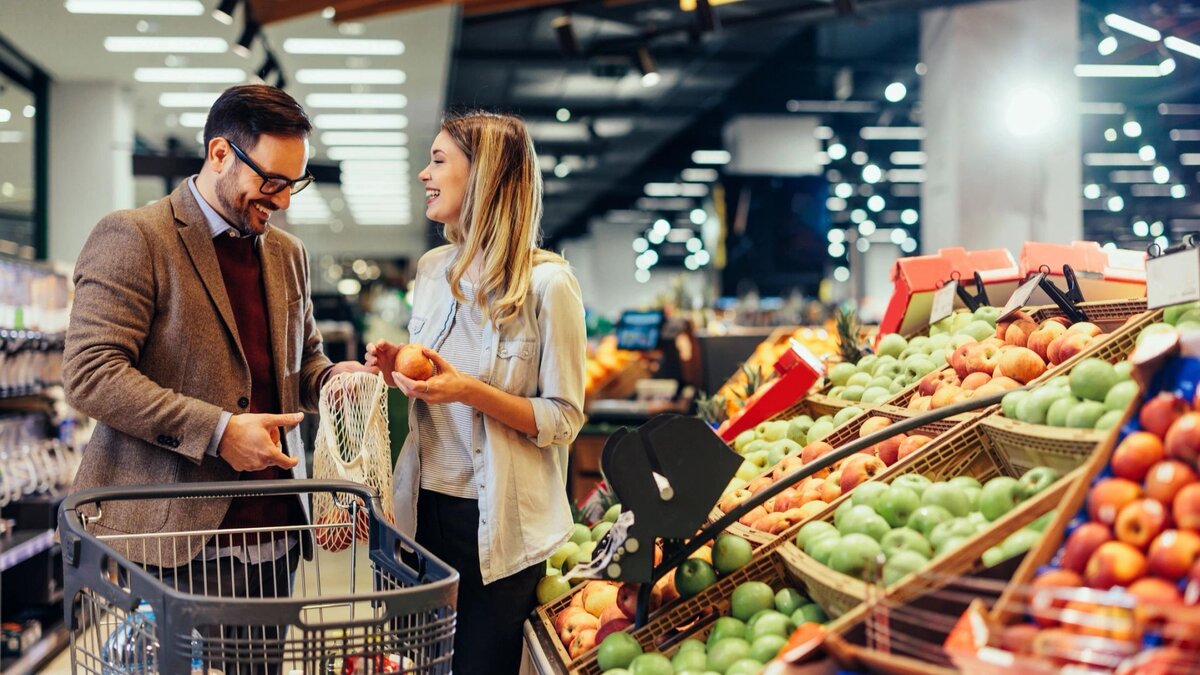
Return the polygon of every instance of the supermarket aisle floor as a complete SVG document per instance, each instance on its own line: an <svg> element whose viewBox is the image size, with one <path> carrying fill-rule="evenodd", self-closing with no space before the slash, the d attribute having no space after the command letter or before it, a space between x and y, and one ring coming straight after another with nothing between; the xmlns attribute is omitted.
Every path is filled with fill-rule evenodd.
<svg viewBox="0 0 1200 675"><path fill-rule="evenodd" d="M339 554L321 553L320 576L324 581L323 585L326 594L345 592L349 590L347 581L352 569L350 552L346 551ZM296 584L305 588L305 595L311 597L317 596L316 587L317 576L312 563L306 563L296 574ZM69 647L38 673L42 675L72 675ZM371 588L371 577L370 568L360 550L357 569L359 588ZM321 620L336 620L337 610L325 610ZM330 580L334 585L330 586Z"/></svg>

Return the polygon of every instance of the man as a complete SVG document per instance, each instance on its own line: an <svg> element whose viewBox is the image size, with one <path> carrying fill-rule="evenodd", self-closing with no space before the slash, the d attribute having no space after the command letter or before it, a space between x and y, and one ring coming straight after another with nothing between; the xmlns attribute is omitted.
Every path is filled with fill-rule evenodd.
<svg viewBox="0 0 1200 675"><path fill-rule="evenodd" d="M257 84L225 90L210 110L204 131L205 161L199 173L180 184L170 196L143 208L109 214L93 230L76 263L74 304L66 341L64 380L69 403L98 422L73 488L307 476L298 428L304 410L316 411L321 385L332 373L367 369L352 361L334 365L323 355L311 308L308 259L300 240L269 225L271 213L288 207L291 195L309 185L306 139L312 127L303 109L284 91ZM297 536L180 537L160 546L151 538L117 550L180 587L203 578L207 586L192 590L212 595L286 596L297 561ZM111 535L264 528L305 524L307 505L295 496L129 501L106 502L94 532ZM252 636L270 641L275 631Z"/></svg>

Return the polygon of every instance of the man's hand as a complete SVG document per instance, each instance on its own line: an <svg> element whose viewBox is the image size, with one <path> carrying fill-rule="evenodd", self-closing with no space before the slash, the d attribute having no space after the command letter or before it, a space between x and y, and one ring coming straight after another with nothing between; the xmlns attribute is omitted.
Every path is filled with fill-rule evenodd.
<svg viewBox="0 0 1200 675"><path fill-rule="evenodd" d="M370 363L365 365L354 361L343 361L335 364L330 369L328 375L329 378L341 373L366 372L376 374L380 371Z"/></svg>
<svg viewBox="0 0 1200 675"><path fill-rule="evenodd" d="M380 340L373 343L368 344L366 348L367 353L364 365L369 368L374 368L376 372L382 372L387 385L395 388L399 385L393 375L393 369L397 355L404 344L393 345L385 340Z"/></svg>
<svg viewBox="0 0 1200 675"><path fill-rule="evenodd" d="M280 428L287 430L299 424L304 418L303 413L285 414L265 414L247 413L232 416L219 443L218 455L237 471L258 471L274 465L284 469L292 469L299 460L282 453Z"/></svg>

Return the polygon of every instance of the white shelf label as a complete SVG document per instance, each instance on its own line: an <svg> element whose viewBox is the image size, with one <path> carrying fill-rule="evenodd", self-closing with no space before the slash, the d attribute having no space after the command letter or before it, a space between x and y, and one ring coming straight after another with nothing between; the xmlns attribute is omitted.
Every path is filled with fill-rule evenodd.
<svg viewBox="0 0 1200 675"><path fill-rule="evenodd" d="M1162 307L1200 300L1200 248L1189 248L1178 252L1160 256L1147 261L1147 302L1149 310Z"/></svg>
<svg viewBox="0 0 1200 675"><path fill-rule="evenodd" d="M1027 304L1031 296L1038 288L1041 281L1046 277L1046 273L1040 273L1020 285L1013 293L1004 307L998 321L1004 321Z"/></svg>
<svg viewBox="0 0 1200 675"><path fill-rule="evenodd" d="M955 300L957 293L958 284L957 280L950 280L941 288L936 291L933 296L929 322L931 325L953 314Z"/></svg>

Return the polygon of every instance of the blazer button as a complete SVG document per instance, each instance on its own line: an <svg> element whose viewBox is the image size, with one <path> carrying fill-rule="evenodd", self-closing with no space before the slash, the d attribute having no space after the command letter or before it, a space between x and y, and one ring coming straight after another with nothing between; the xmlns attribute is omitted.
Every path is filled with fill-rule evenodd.
<svg viewBox="0 0 1200 675"><path fill-rule="evenodd" d="M249 403L249 399L246 397L242 397L238 399L237 404L239 407L244 409L248 407Z"/></svg>

